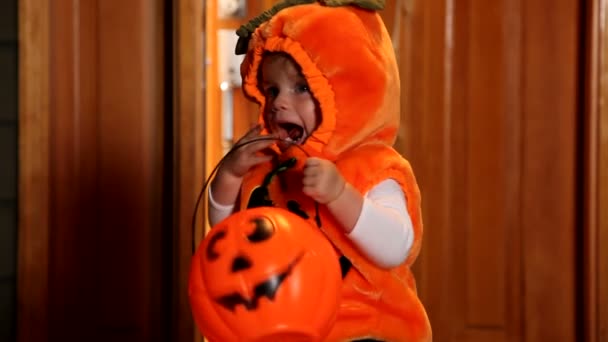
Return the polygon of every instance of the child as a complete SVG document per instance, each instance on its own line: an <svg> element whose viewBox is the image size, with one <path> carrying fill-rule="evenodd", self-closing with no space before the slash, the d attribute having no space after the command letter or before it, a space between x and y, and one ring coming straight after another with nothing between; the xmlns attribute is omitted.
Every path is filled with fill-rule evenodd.
<svg viewBox="0 0 608 342"><path fill-rule="evenodd" d="M209 190L209 219L212 226L236 210L262 205L279 205L317 223L343 256L340 261L343 267L343 296L337 320L327 341L371 339L385 341L430 341L431 333L425 310L416 296L414 279L409 268L419 252L422 232L419 191L409 165L392 147L399 122L399 76L390 40L378 13L351 4L331 6L314 2L305 4L280 4L253 22L261 25L241 29L240 48L246 41L247 55L242 66L244 93L261 104L260 124L248 132L237 144L244 146L235 150L225 159ZM277 180L267 183L268 175L277 175ZM374 2L362 1L360 6L368 6ZM257 194L261 187L263 196Z"/></svg>

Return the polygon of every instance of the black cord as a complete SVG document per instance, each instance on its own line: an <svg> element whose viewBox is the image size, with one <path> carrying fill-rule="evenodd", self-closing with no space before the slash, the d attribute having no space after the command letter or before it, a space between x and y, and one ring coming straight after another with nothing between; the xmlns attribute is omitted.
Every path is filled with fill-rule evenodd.
<svg viewBox="0 0 608 342"><path fill-rule="evenodd" d="M271 140L285 142L300 149L307 157L311 156L303 149L303 147L293 142L274 137L263 136L241 143L235 144L218 163L214 168L209 176L204 183L196 201L192 221L192 237L193 241L192 248L192 254L196 253L196 243L195 238L196 224L196 220L199 206L203 196L210 182L218 171L223 162L233 153L240 148L252 143ZM315 221L318 227L321 227L318 202L315 201Z"/></svg>

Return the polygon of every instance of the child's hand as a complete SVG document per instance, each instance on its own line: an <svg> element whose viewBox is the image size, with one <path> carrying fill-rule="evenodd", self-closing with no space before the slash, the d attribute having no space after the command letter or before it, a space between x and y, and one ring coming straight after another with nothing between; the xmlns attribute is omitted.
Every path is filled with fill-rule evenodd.
<svg viewBox="0 0 608 342"><path fill-rule="evenodd" d="M275 139L265 139L255 142L247 143L261 137L260 133L262 129L262 125L256 125L243 136L234 146L245 144L241 147L236 148L224 161L222 165L221 173L227 174L235 178L243 178L244 176L253 166L270 160L272 157L268 155L262 155L260 152L274 143L275 143ZM266 137L270 138L273 136L268 136Z"/></svg>
<svg viewBox="0 0 608 342"><path fill-rule="evenodd" d="M341 195L345 187L345 180L339 172L335 165L331 161L319 158L311 157L306 160L303 172L303 192L318 202L324 204L330 203Z"/></svg>

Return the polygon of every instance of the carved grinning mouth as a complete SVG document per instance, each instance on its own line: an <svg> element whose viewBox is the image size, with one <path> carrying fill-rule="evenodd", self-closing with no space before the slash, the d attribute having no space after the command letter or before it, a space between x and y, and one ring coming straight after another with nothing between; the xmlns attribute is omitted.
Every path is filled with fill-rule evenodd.
<svg viewBox="0 0 608 342"><path fill-rule="evenodd" d="M249 311L257 309L260 298L265 297L272 301L273 301L279 288L285 279L289 276L293 269L300 260L304 253L302 252L287 266L286 270L278 274L272 276L266 280L255 285L252 298L248 299L244 297L239 293L235 292L230 294L219 297L216 301L227 309L233 312L238 305L242 305Z"/></svg>

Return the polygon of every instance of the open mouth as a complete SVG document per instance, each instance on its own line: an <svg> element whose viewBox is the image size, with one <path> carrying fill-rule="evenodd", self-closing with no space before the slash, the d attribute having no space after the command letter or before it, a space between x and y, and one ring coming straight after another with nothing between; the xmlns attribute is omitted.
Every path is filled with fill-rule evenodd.
<svg viewBox="0 0 608 342"><path fill-rule="evenodd" d="M305 138L304 133L304 128L297 124L289 122L281 122L277 124L278 128L286 133L285 134L281 134L281 138L291 143L301 144Z"/></svg>

